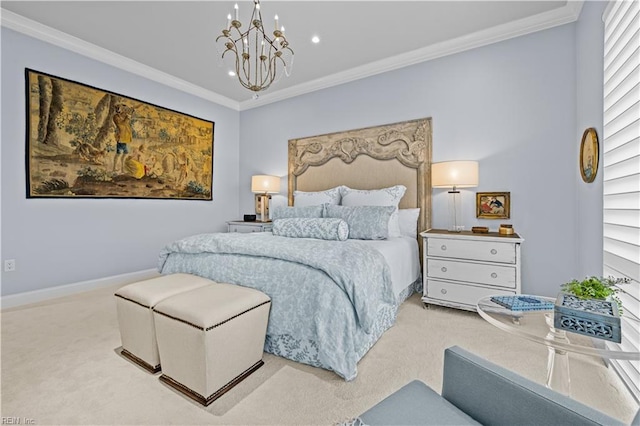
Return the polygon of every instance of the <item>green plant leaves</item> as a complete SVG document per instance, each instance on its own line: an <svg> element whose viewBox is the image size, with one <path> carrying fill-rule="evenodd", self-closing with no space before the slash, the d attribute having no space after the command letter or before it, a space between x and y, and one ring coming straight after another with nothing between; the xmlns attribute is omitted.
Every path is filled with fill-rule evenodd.
<svg viewBox="0 0 640 426"><path fill-rule="evenodd" d="M616 302L620 308L622 308L622 304L620 300L616 295L620 290L616 285L630 282L629 278L600 277L592 276L580 281L575 279L567 283L561 284L561 290L574 295L580 298L586 299L590 298L603 300L610 298Z"/></svg>

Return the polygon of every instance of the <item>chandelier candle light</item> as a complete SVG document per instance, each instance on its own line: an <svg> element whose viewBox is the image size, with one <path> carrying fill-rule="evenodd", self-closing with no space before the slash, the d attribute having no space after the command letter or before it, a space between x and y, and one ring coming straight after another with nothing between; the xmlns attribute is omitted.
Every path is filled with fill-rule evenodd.
<svg viewBox="0 0 640 426"><path fill-rule="evenodd" d="M244 33L241 29L242 24L239 20L239 8L237 2L234 6L233 20L231 13L227 17L227 27L222 30L222 34L216 38L216 43L222 41L225 47L222 58L228 53L235 57L235 72L242 86L254 92L258 92L266 89L278 78L283 74L279 70L280 66L285 75L289 76L293 63L293 51L285 37L284 27L280 27L278 15L274 16L274 23L273 40L265 32L261 14L260 1L254 0L254 7L248 28Z"/></svg>
<svg viewBox="0 0 640 426"><path fill-rule="evenodd" d="M447 161L449 162L432 163L432 187L437 188L453 188L448 192L449 196L449 231L458 232L462 231L461 206L460 192L457 188L470 187L476 187L478 184L478 162L474 161Z"/></svg>

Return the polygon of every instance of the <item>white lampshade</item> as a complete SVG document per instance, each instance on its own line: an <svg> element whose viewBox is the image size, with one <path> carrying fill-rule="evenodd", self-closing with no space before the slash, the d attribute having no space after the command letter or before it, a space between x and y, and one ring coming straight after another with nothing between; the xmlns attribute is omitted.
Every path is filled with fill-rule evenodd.
<svg viewBox="0 0 640 426"><path fill-rule="evenodd" d="M437 188L441 188L456 187L460 188L465 187L474 187L478 186L479 178L478 165L478 161L447 161L447 162L432 163L432 187Z"/></svg>
<svg viewBox="0 0 640 426"><path fill-rule="evenodd" d="M260 193L264 194L273 193L278 193L280 188L280 178L276 176L262 175L252 175L251 190L254 193Z"/></svg>

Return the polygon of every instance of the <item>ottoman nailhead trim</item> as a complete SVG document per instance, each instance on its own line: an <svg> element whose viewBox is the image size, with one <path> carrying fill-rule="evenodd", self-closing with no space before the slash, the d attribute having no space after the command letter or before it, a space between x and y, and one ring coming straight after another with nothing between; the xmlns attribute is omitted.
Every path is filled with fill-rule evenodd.
<svg viewBox="0 0 640 426"><path fill-rule="evenodd" d="M151 306L147 306L141 303L131 299L123 296L116 293L114 296L128 301L139 305L145 308L149 309L150 307Z"/></svg>
<svg viewBox="0 0 640 426"><path fill-rule="evenodd" d="M208 327L205 331L209 331L210 330L226 323L248 312L271 302L272 301L268 300L266 301L246 310L226 320L212 326Z"/></svg>
<svg viewBox="0 0 640 426"><path fill-rule="evenodd" d="M240 313L235 315L228 319L207 328L206 329L200 326L191 323L187 321L173 316L157 310L154 306L153 310L154 312L174 320L185 324L200 330L207 331L217 327L230 321L248 312L266 304L272 301L268 300L263 302Z"/></svg>
<svg viewBox="0 0 640 426"><path fill-rule="evenodd" d="M153 312L161 315L174 320L185 324L200 330L203 330L203 327L196 325L184 320L167 314L157 310L153 307Z"/></svg>

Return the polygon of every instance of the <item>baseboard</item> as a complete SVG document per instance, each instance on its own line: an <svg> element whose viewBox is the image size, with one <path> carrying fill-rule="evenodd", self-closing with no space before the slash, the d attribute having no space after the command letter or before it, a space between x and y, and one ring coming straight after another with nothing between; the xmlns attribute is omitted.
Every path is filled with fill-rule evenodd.
<svg viewBox="0 0 640 426"><path fill-rule="evenodd" d="M151 278L159 274L156 268L118 275L54 287L45 289L26 292L0 297L0 305L2 310L34 303L45 301L51 299L115 285L128 283Z"/></svg>

